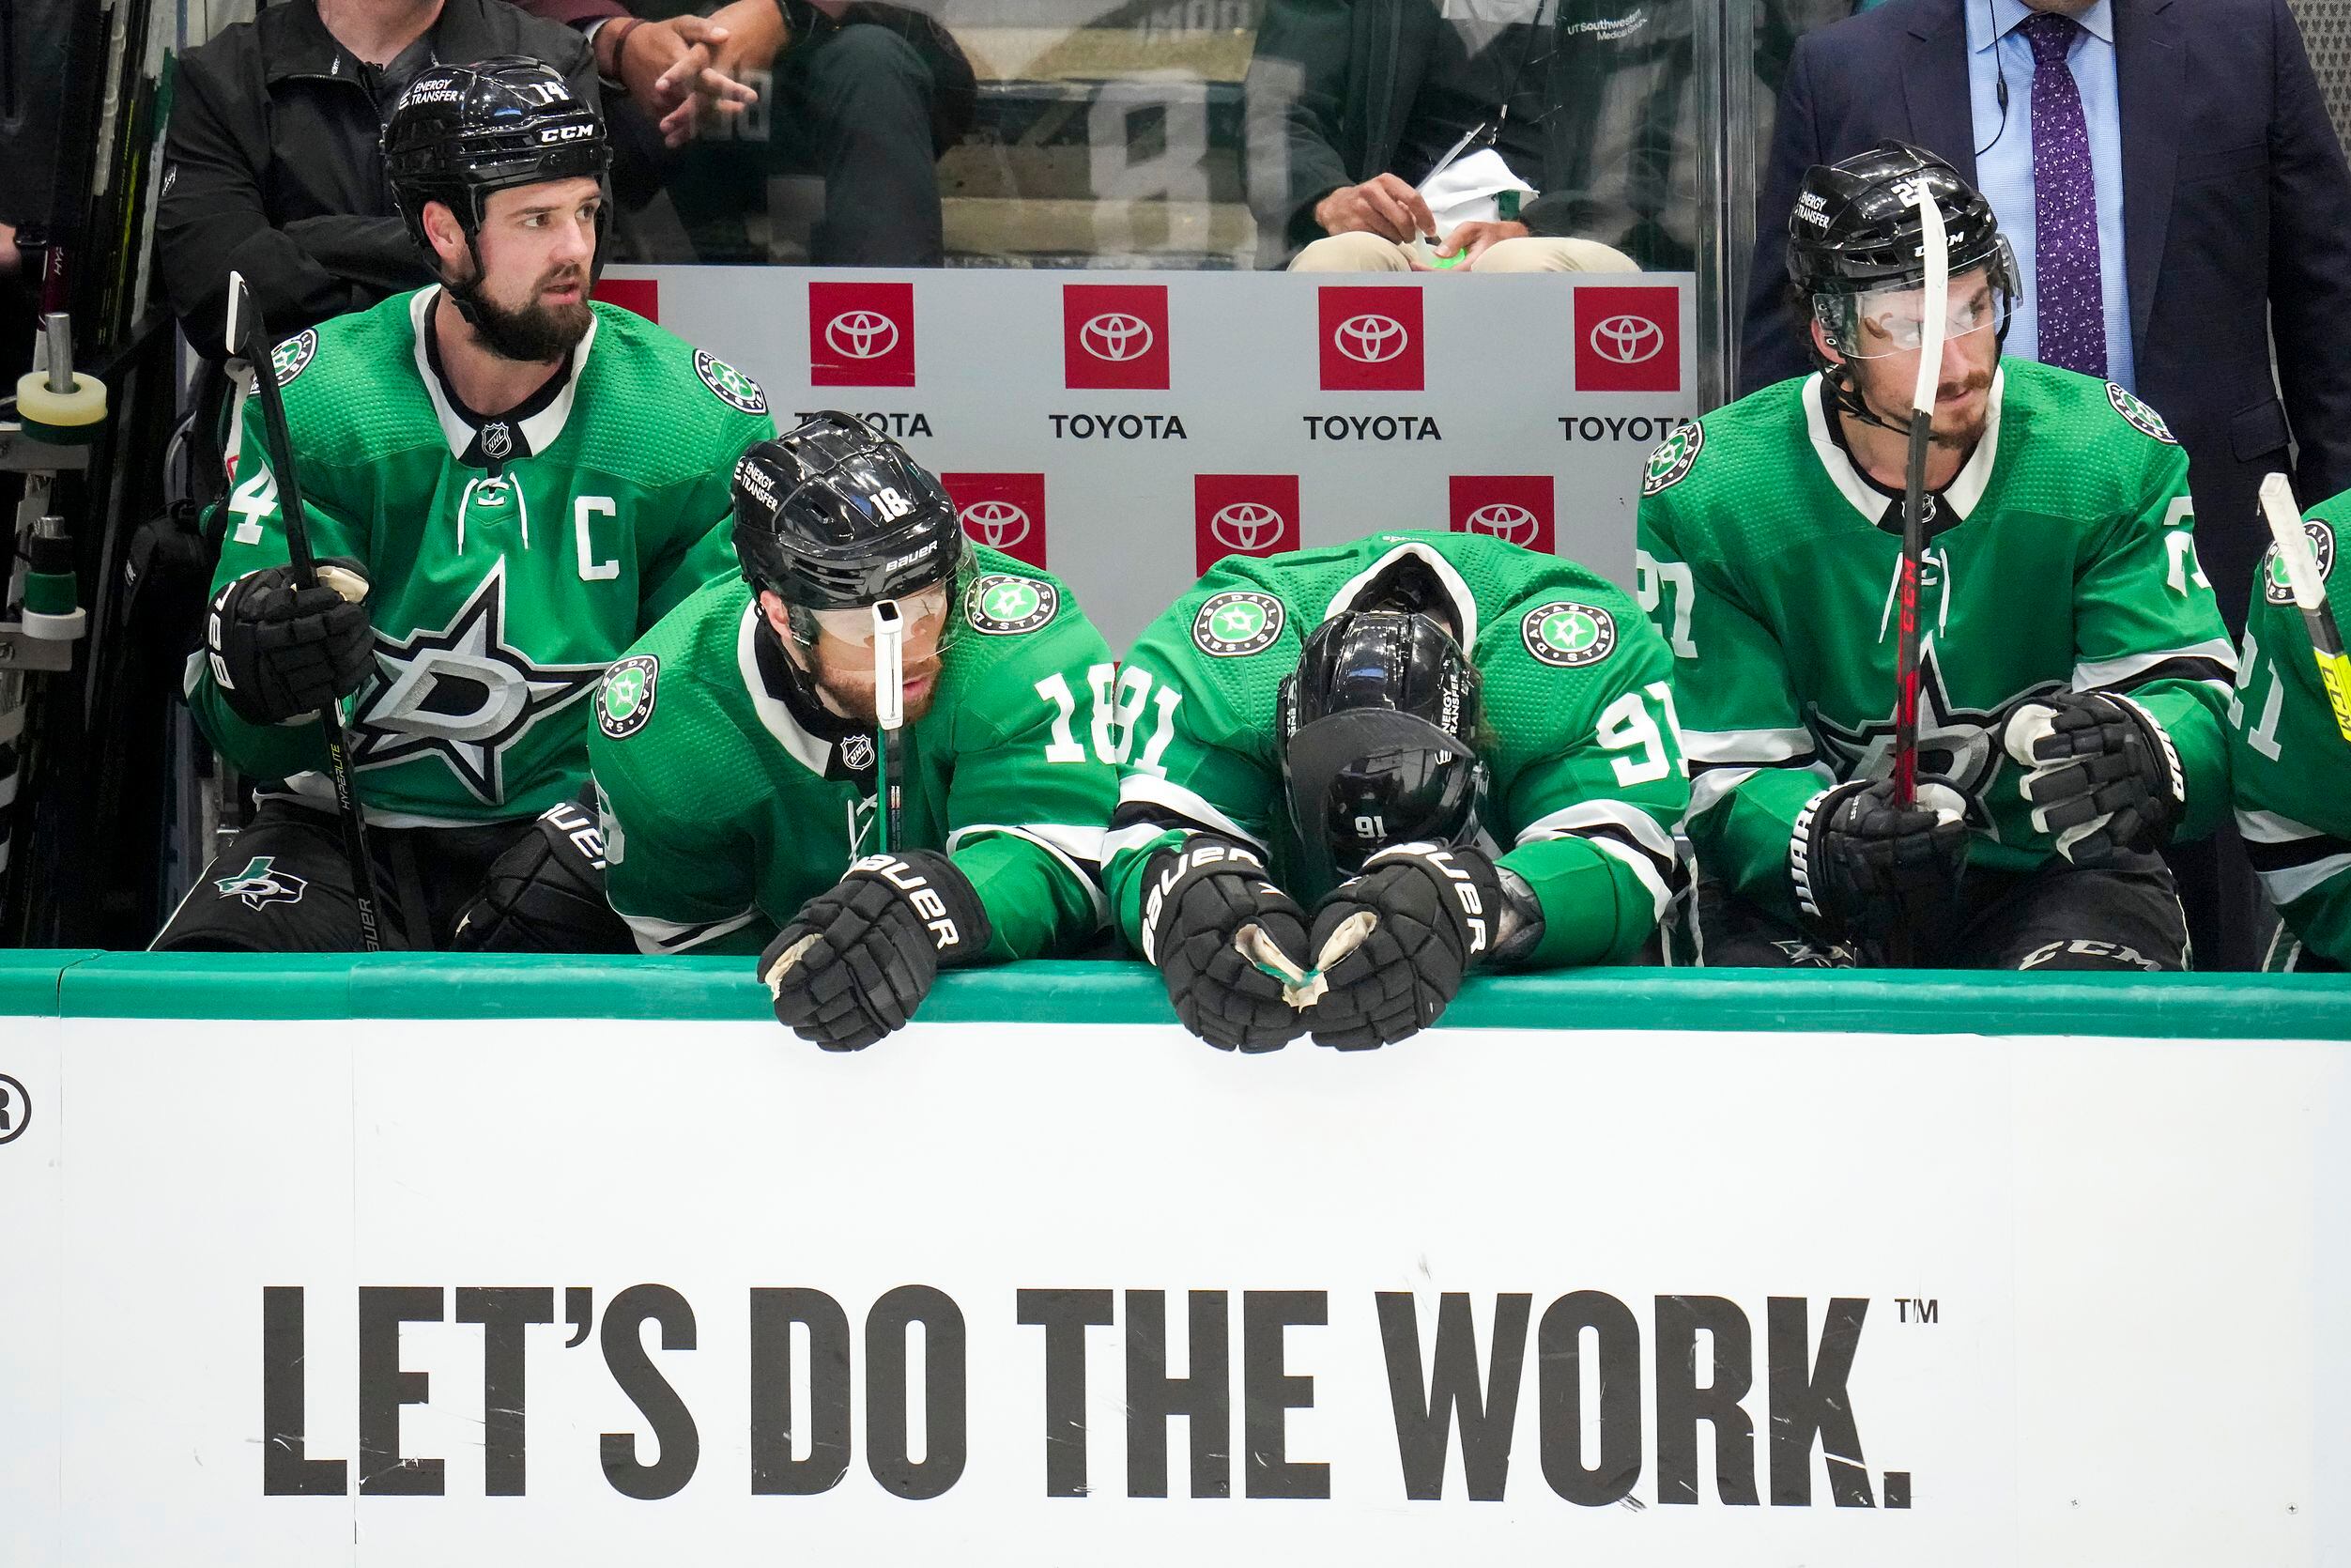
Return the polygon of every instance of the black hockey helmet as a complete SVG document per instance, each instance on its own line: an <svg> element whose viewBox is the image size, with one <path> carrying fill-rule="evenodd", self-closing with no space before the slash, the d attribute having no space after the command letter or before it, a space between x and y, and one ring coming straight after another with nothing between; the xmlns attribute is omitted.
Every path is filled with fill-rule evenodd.
<svg viewBox="0 0 2351 1568"><path fill-rule="evenodd" d="M744 576L756 592L772 591L791 607L812 610L857 607L913 593L950 578L962 561L963 539L956 509L941 484L891 439L847 414L826 410L776 438L753 444L736 463L733 480L733 540Z"/></svg>
<svg viewBox="0 0 2351 1568"><path fill-rule="evenodd" d="M1277 733L1283 749L1283 782L1293 820L1308 855L1350 874L1381 847L1408 842L1459 843L1474 836L1488 773L1474 746L1481 709L1481 677L1454 638L1432 615L1395 609L1340 611L1308 636L1297 669L1283 681L1277 705Z"/></svg>
<svg viewBox="0 0 2351 1568"><path fill-rule="evenodd" d="M423 207L436 199L450 207L472 245L490 192L580 177L601 180L609 166L611 149L597 109L574 96L561 73L540 60L508 54L464 65L436 65L422 72L403 95L385 127L381 142L389 180L409 237L438 271L438 261L424 229Z"/></svg>

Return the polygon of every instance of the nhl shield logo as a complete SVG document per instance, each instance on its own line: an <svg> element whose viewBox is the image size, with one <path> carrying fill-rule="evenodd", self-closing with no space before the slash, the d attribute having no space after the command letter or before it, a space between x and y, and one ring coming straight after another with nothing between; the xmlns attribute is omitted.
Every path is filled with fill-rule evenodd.
<svg viewBox="0 0 2351 1568"><path fill-rule="evenodd" d="M259 855L252 858L244 869L231 876L215 880L221 898L238 898L250 909L258 911L272 903L300 903L306 890L307 880L292 874L274 870L274 856Z"/></svg>
<svg viewBox="0 0 2351 1568"><path fill-rule="evenodd" d="M2285 605L2295 602L2292 588L2283 561L2273 544L2264 558L2261 575L2265 596L2271 604ZM2330 524L2316 518L2308 518L2303 523L2304 531L2310 542L2322 584L2329 578L2335 551L2333 532Z"/></svg>
<svg viewBox="0 0 2351 1568"><path fill-rule="evenodd" d="M2178 441L2160 416L2151 407L2117 384L2109 381L2106 385L2106 392L2111 405L2125 421L2143 433L2161 442L2176 445Z"/></svg>
<svg viewBox="0 0 2351 1568"><path fill-rule="evenodd" d="M1006 574L987 574L974 582L965 596L965 619L974 629L987 635L1006 636L1029 632L1049 623L1056 611L1058 595L1052 584L1037 579Z"/></svg>
<svg viewBox="0 0 2351 1568"><path fill-rule="evenodd" d="M318 339L315 330L306 330L276 346L271 352L271 360L278 386L287 386L312 363L317 351Z"/></svg>
<svg viewBox="0 0 2351 1568"><path fill-rule="evenodd" d="M1544 664L1565 669L1585 668L1606 659L1616 646L1617 633L1612 614L1599 607L1572 601L1554 601L1530 609L1522 620L1522 638L1530 654Z"/></svg>
<svg viewBox="0 0 2351 1568"><path fill-rule="evenodd" d="M694 367L699 377L722 401L743 412L756 414L768 412L768 405L762 390L757 382L738 370L699 348L694 355Z"/></svg>
<svg viewBox="0 0 2351 1568"><path fill-rule="evenodd" d="M851 771L860 773L869 771L874 765L876 756L874 740L866 734L853 734L840 742L840 759L843 765Z"/></svg>
<svg viewBox="0 0 2351 1568"><path fill-rule="evenodd" d="M1196 647L1213 657L1236 657L1254 654L1274 643L1286 619L1283 602L1273 595L1252 592L1227 592L1215 594L1203 603L1195 616L1192 632Z"/></svg>
<svg viewBox="0 0 2351 1568"><path fill-rule="evenodd" d="M645 726L654 708L659 660L650 655L631 657L617 662L607 671L596 699L596 715L600 730L613 740L624 739Z"/></svg>
<svg viewBox="0 0 2351 1568"><path fill-rule="evenodd" d="M1684 478L1692 468L1702 447L1704 438L1702 424L1692 423L1682 427L1652 452L1644 470L1641 490L1642 496L1654 496Z"/></svg>

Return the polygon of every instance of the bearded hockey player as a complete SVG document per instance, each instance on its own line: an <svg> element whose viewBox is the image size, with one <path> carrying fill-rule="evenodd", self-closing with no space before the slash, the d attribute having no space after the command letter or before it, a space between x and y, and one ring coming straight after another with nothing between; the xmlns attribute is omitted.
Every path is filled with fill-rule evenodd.
<svg viewBox="0 0 2351 1568"><path fill-rule="evenodd" d="M1399 1040L1437 1021L1473 966L1546 967L1630 961L1649 947L1679 877L1673 832L1687 797L1665 646L1621 592L1574 563L1477 534L1387 533L1344 546L1222 561L1147 630L1119 673L1122 777L1105 882L1126 937L1160 972L1182 1022L1221 1050L1271 1051L1311 1029L1320 1043L1352 1050Z"/></svg>
<svg viewBox="0 0 2351 1568"><path fill-rule="evenodd" d="M1638 515L1640 596L1670 645L1693 773L1688 833L1699 866L1698 930L1707 964L1875 963L1904 935L1919 963L1998 968L2183 969L2190 960L2181 912L2159 845L2208 832L2228 807L2228 776L2220 718L2235 660L2213 595L2196 564L2185 456L2159 417L2119 386L1999 354L2017 269L1988 203L1935 156L1892 142L1806 177L1790 222L1790 273L1819 372L1763 390L1675 434L1649 460ZM1928 308L1947 313L1927 471L1916 808L1897 810L1890 796L1901 520L1909 407ZM1927 301L1916 187L1932 194L1949 238L1949 298Z"/></svg>
<svg viewBox="0 0 2351 1568"><path fill-rule="evenodd" d="M608 894L646 952L756 952L779 1020L827 1050L861 1049L908 1022L945 966L1076 952L1103 929L1099 842L1117 789L1106 727L1113 667L1105 643L1057 581L965 540L945 489L892 442L845 414L827 413L745 453L734 469L735 546L743 575L691 597L611 669L597 699L592 747L609 863ZM903 628L901 730L877 731L876 604L893 602ZM879 852L884 746L899 747L903 837Z"/></svg>
<svg viewBox="0 0 2351 1568"><path fill-rule="evenodd" d="M610 659L699 586L733 569L723 525L733 457L774 429L756 384L640 317L587 299L605 218L599 182L609 158L601 122L545 64L507 57L425 70L403 98L384 134L390 178L409 234L438 266L443 282L286 340L273 353L322 587L297 592L257 406L247 420L204 651L191 664L190 705L214 746L248 777L269 780L253 821L222 853L159 937L157 946L340 950L359 945L359 925L313 713L355 691L350 757L377 861L376 885L404 945L576 949L627 945L603 899L593 817L584 808L590 695Z"/></svg>
<svg viewBox="0 0 2351 1568"><path fill-rule="evenodd" d="M2351 747L2337 725L2313 656L2311 636L2273 545L2257 571L2241 653L2240 681L2227 710L2236 822L2256 872L2281 915L2282 926L2264 957L2263 968L2274 971L2339 971L2351 965ZM2333 519L2351 516L2351 492L2320 504L2304 521L2337 627L2351 623L2351 593L2334 575L2340 532Z"/></svg>

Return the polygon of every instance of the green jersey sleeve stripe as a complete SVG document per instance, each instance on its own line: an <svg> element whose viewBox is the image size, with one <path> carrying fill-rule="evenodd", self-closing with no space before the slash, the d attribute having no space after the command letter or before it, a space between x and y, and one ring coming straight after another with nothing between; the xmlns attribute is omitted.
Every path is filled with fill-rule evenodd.
<svg viewBox="0 0 2351 1568"><path fill-rule="evenodd" d="M1130 804L1160 807L1175 812L1201 828L1225 834L1265 853L1268 847L1262 838L1240 827L1233 819L1196 792L1171 781L1141 773L1128 773L1120 782L1119 804L1122 807Z"/></svg>
<svg viewBox="0 0 2351 1568"><path fill-rule="evenodd" d="M651 916L622 914L623 920L628 924L640 952L649 956L683 953L730 934L748 925L759 914L756 906L731 917L716 921L695 923L669 922Z"/></svg>
<svg viewBox="0 0 2351 1568"><path fill-rule="evenodd" d="M2077 662L2072 677L2073 688L2082 691L2112 688L2142 677L2159 666L2176 661L2193 661L2218 668L2192 671L2189 678L2233 683L2237 669L2237 653L2226 638L2211 639L2184 648L2136 653L2103 660Z"/></svg>
<svg viewBox="0 0 2351 1568"><path fill-rule="evenodd" d="M1109 906L1099 881L1102 856L1103 830L1062 824L1015 824L977 823L957 828L948 835L946 851L950 855L974 838L992 835L1011 837L1035 844L1048 853L1082 888L1093 911L1098 928L1109 920Z"/></svg>
<svg viewBox="0 0 2351 1568"><path fill-rule="evenodd" d="M1793 728L1716 731L1683 730L1683 756L1692 763L1750 763L1779 764L1811 757L1815 748L1810 732L1802 727Z"/></svg>
<svg viewBox="0 0 2351 1568"><path fill-rule="evenodd" d="M1690 803L1684 822L1694 822L1721 803L1731 793L1759 775L1778 771L1789 771L1812 775L1820 778L1823 784L1834 785L1837 780L1826 763L1815 761L1804 766L1782 770L1770 767L1712 767L1699 771L1694 768Z"/></svg>
<svg viewBox="0 0 2351 1568"><path fill-rule="evenodd" d="M1672 838L1649 813L1620 801L1597 800L1577 803L1529 822L1517 834L1516 844L1522 844L1579 833L1586 829L1604 826L1621 829L1664 864L1668 872L1679 857Z"/></svg>

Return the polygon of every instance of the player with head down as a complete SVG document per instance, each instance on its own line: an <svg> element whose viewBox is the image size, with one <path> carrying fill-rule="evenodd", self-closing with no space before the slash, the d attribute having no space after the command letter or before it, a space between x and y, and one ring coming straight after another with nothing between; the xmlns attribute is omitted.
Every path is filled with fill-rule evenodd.
<svg viewBox="0 0 2351 1568"><path fill-rule="evenodd" d="M1934 155L1892 142L1806 177L1790 225L1789 260L1797 312L1819 369L1744 398L1669 438L1649 459L1638 514L1638 587L1670 647L1693 775L1688 832L1699 867L1698 926L1707 964L1883 963L1908 945L1912 961L1937 966L2175 970L2189 964L2185 924L2160 845L2206 833L2229 807L2220 714L2236 662L2213 595L2196 563L2186 457L2160 418L2120 386L2000 354L2018 272L1988 202ZM1924 476L1924 543L1916 582L1916 804L1902 807L1893 782L1905 459L1929 309L1944 314ZM1933 202L1947 238L1947 299L1928 300L1922 193Z"/></svg>
<svg viewBox="0 0 2351 1568"><path fill-rule="evenodd" d="M1106 845L1106 884L1125 936L1160 972L1182 1022L1219 1049L1272 1050L1311 1030L1321 1044L1358 1049L1399 1040L1437 1021L1474 966L1537 968L1632 961L1649 948L1680 877L1673 831L1688 797L1664 645L1622 592L1580 566L1481 534L1379 534L1352 545L1222 561L1145 632L1120 672L1115 706L1123 730L1119 802Z"/></svg>
<svg viewBox="0 0 2351 1568"><path fill-rule="evenodd" d="M774 432L758 386L642 317L588 300L606 219L600 179L609 160L603 125L545 64L516 57L426 69L400 101L384 133L390 178L408 230L443 281L284 341L273 352L320 586L298 590L257 407L246 418L207 632L186 694L202 730L245 776L266 780L254 820L224 848L159 937L158 947L349 950L361 939L349 866L339 840L319 728L303 717L355 692L348 757L370 831L376 886L399 945L600 950L628 945L604 899L595 822L584 806L590 697L608 663L670 607L733 566L725 528L728 468L745 446Z"/></svg>
<svg viewBox="0 0 2351 1568"><path fill-rule="evenodd" d="M1102 930L1099 845L1116 787L1100 701L1114 670L1105 643L1057 580L965 540L946 492L895 443L845 414L825 413L744 453L732 471L740 577L701 590L615 664L598 695L592 747L610 865L607 891L645 952L756 952L779 1020L828 1050L860 1049L909 1022L944 966L1074 953ZM900 667L895 704L884 671Z"/></svg>

